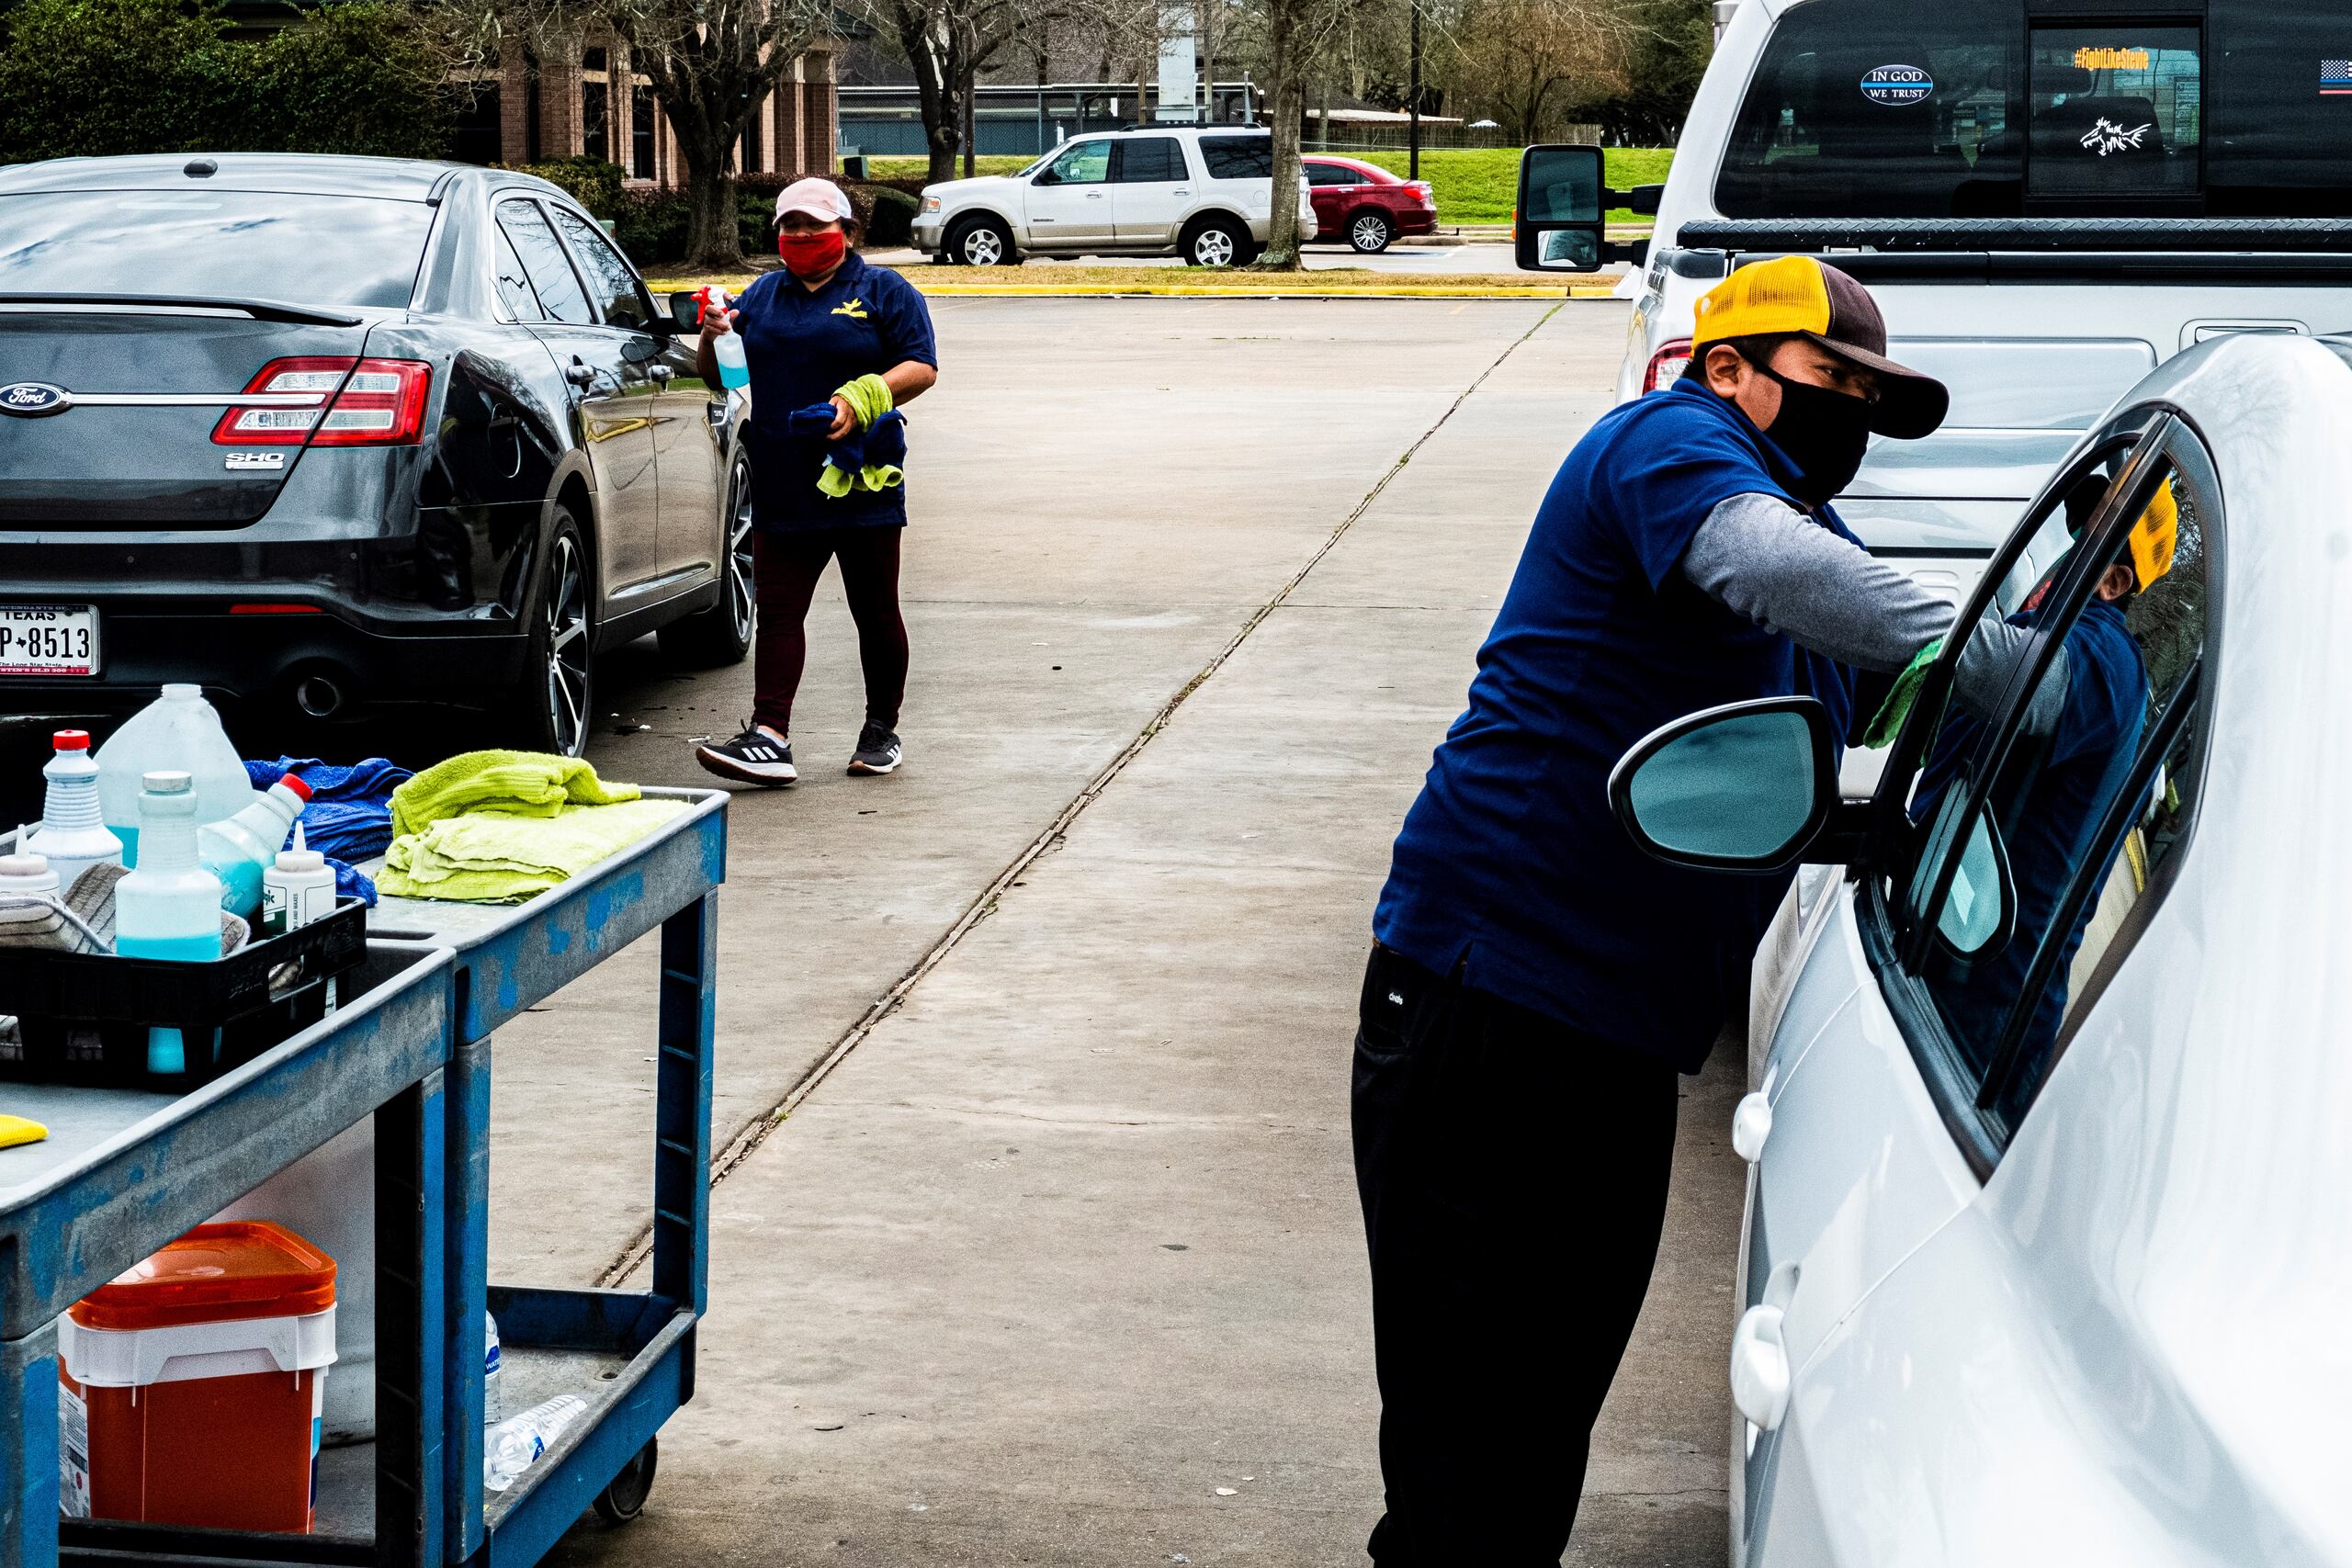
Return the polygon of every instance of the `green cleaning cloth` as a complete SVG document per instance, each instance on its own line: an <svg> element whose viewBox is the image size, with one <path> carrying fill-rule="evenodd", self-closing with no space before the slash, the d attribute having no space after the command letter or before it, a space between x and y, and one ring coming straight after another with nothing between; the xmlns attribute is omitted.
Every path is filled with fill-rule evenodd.
<svg viewBox="0 0 2352 1568"><path fill-rule="evenodd" d="M516 816L486 809L434 820L420 831L395 838L377 883L380 894L393 897L469 902L505 902L527 897L557 886L630 846L686 809L689 803L673 799L639 800L600 806L563 806L546 816Z"/></svg>
<svg viewBox="0 0 2352 1568"><path fill-rule="evenodd" d="M514 817L551 818L569 806L604 806L638 799L638 785L603 782L588 761L548 754L492 750L462 753L425 770L400 785L390 796L391 831L396 837L419 833L434 821L472 811L491 811Z"/></svg>
<svg viewBox="0 0 2352 1568"><path fill-rule="evenodd" d="M880 375L869 373L858 377L838 388L834 395L842 399L850 407L861 429L870 427L884 414L891 412L895 405L894 396L888 385Z"/></svg>
<svg viewBox="0 0 2352 1568"><path fill-rule="evenodd" d="M1898 735L1913 705L1928 670L1943 648L1943 638L1934 639L1921 649L1898 676L1863 735L1863 745L1871 750L1888 747Z"/></svg>

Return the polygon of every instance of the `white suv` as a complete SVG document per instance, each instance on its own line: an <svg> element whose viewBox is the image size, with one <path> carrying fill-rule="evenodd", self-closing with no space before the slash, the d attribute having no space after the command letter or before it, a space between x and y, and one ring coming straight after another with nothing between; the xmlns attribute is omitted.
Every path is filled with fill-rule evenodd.
<svg viewBox="0 0 2352 1568"><path fill-rule="evenodd" d="M956 265L989 265L1015 264L1027 253L1068 254L1174 254L1193 265L1217 266L1248 263L1266 243L1270 220L1272 156L1271 134L1261 130L1157 127L1074 139L1013 175L964 179L927 186L913 231L914 244ZM1307 183L1302 173L1298 198L1302 241L1317 233Z"/></svg>

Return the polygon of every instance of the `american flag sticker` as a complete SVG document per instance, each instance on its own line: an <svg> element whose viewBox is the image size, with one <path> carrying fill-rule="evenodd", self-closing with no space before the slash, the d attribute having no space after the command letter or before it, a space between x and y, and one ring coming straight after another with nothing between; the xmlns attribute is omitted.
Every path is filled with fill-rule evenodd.
<svg viewBox="0 0 2352 1568"><path fill-rule="evenodd" d="M2319 90L2322 96L2352 96L2352 60L2335 59L2321 61Z"/></svg>

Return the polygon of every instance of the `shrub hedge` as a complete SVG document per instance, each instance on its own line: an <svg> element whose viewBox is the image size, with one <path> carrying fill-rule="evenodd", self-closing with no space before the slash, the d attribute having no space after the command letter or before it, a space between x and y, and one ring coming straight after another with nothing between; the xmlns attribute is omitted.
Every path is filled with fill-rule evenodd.
<svg viewBox="0 0 2352 1568"><path fill-rule="evenodd" d="M687 234L687 199L683 190L625 189L620 167L586 158L569 158L523 165L522 171L548 180L569 192L595 217L611 220L620 247L639 265L684 259ZM919 207L917 197L899 187L902 182L840 182L865 230L868 245L904 245L910 242L911 224ZM774 250L769 230L776 194L805 174L755 172L738 175L732 180L741 243L746 254L759 257Z"/></svg>

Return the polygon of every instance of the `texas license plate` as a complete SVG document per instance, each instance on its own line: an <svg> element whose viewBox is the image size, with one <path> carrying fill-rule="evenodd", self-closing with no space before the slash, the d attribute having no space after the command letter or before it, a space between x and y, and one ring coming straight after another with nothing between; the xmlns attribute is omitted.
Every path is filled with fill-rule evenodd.
<svg viewBox="0 0 2352 1568"><path fill-rule="evenodd" d="M98 615L93 605L0 604L0 676L94 676L99 670Z"/></svg>

